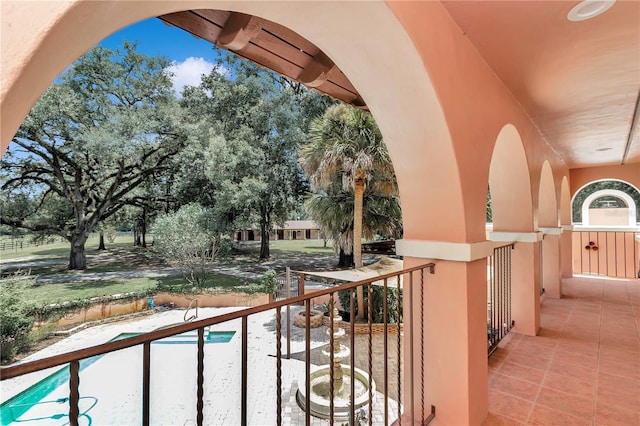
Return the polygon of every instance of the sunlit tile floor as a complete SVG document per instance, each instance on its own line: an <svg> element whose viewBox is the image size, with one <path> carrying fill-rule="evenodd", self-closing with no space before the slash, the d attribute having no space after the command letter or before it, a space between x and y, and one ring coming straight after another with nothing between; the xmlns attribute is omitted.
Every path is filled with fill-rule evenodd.
<svg viewBox="0 0 640 426"><path fill-rule="evenodd" d="M532 337L511 333L503 341L489 359L489 416L484 425L607 425L640 426L640 280L620 280L596 278L575 277L563 281L563 299L544 297L541 310L541 328L538 336Z"/></svg>

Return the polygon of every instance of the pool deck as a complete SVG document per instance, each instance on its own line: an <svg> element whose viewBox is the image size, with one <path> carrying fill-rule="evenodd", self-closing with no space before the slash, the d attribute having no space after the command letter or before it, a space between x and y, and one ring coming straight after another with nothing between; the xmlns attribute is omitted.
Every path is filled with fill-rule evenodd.
<svg viewBox="0 0 640 426"><path fill-rule="evenodd" d="M81 405L97 401L88 413L95 424L141 424L142 347L138 346L110 354L80 372L80 386ZM195 424L196 412L196 343L189 345L151 345L151 424L173 425ZM205 344L204 416L206 425L240 425L241 385L241 320L234 320L210 327L210 331L235 331L233 338L227 343ZM274 424L276 417L276 365L275 310L249 316L248 322L248 423L253 425ZM173 310L158 313L136 320L95 326L76 333L26 358L20 362L35 360L107 342L124 333L144 333L169 325L183 322L184 310ZM304 376L304 329L291 326L291 359L282 358L282 383L283 425L304 424L304 414L295 401L299 378ZM61 367L51 369L0 382L0 400L4 402ZM328 364L320 350L328 343L327 327L311 329L312 364ZM198 320L234 311L242 308L200 308ZM51 405L31 408L25 417L31 418L51 416ZM362 348L364 343L356 342L357 366L362 368L369 352ZM383 399L379 393L374 410L374 423L382 422ZM68 389L62 386L45 398L49 400L68 397ZM282 352L286 352L286 317L283 309L283 329ZM391 423L395 418L395 402L390 401ZM62 404L54 408L61 414L65 412L67 405ZM329 424L327 420L313 419L312 424ZM19 424L44 424L40 421ZM64 425L66 416L57 420ZM292 314L303 307L293 307Z"/></svg>

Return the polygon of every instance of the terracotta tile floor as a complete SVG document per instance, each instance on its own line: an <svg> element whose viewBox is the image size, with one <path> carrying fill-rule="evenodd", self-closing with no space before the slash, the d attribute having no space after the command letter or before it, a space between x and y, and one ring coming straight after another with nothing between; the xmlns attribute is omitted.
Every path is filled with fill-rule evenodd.
<svg viewBox="0 0 640 426"><path fill-rule="evenodd" d="M511 333L506 337L489 359L489 416L484 425L602 425L639 426L640 420L640 280L629 281L595 278L574 277L563 281L563 299L543 298L541 313L541 328L538 336L532 337Z"/></svg>

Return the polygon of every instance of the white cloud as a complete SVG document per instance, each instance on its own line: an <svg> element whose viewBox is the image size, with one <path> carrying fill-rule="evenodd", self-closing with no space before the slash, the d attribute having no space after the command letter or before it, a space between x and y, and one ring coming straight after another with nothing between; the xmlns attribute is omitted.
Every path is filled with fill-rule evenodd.
<svg viewBox="0 0 640 426"><path fill-rule="evenodd" d="M167 69L173 75L171 78L176 92L180 97L185 86L197 86L201 83L201 78L203 74L207 75L214 69L215 65L200 57L190 57L181 62L174 61Z"/></svg>

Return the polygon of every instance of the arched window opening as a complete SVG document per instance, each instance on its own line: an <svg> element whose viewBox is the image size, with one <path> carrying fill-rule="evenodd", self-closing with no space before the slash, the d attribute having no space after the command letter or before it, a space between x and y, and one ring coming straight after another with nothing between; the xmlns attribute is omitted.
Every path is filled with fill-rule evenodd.
<svg viewBox="0 0 640 426"><path fill-rule="evenodd" d="M574 224L593 225L592 221L584 216L592 209L617 208L621 209L628 208L634 214L630 221L632 226L640 222L640 210L637 208L640 204L640 191L636 188L626 182L617 180L602 180L589 183L576 192L572 201L572 221Z"/></svg>

